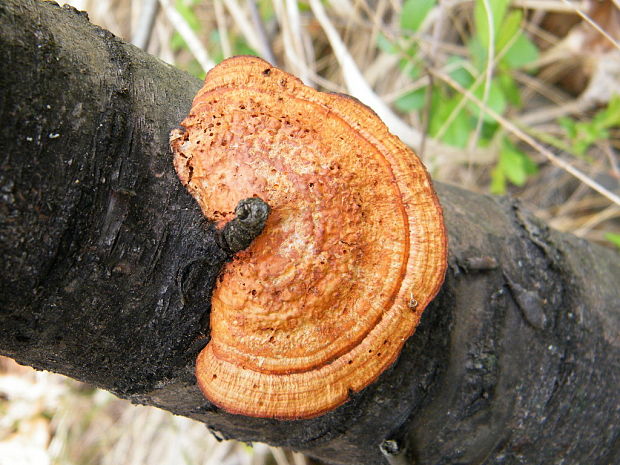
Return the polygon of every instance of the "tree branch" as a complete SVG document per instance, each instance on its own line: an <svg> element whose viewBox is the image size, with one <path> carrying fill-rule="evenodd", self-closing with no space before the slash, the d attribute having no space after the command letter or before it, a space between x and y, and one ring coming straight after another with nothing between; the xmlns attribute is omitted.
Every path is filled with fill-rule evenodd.
<svg viewBox="0 0 620 465"><path fill-rule="evenodd" d="M168 133L184 118L200 82L90 24L84 14L46 1L6 0L0 4L0 121L0 144L3 156L0 178L0 352L35 367L59 372L112 391L135 402L152 405L204 422L222 436L291 447L334 464L383 464L382 443L420 464L489 463L571 463L608 464L620 461L619 441L620 327L618 311L620 264L617 254L547 228L511 199L482 196L444 185L437 186L444 209L450 237L450 267L443 290L427 310L416 333L406 344L401 357L380 379L334 411L309 421L282 421L242 417L221 412L201 396L193 374L194 359L207 340L211 288L228 255L218 244L215 231L175 176L168 146Z"/></svg>

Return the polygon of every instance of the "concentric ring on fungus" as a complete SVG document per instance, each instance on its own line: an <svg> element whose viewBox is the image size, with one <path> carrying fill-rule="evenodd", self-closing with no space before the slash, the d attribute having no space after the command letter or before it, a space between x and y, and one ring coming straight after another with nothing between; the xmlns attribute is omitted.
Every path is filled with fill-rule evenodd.
<svg viewBox="0 0 620 465"><path fill-rule="evenodd" d="M206 216L221 225L229 221L239 200L256 196L264 200L272 209L263 232L227 265L218 280L212 297L211 340L197 358L196 377L205 396L226 411L249 416L287 419L316 417L347 401L350 390L359 391L376 379L397 357L406 339L413 334L423 311L442 285L446 266L446 237L441 210L427 173L419 159L385 127L375 113L351 97L319 92L302 84L298 79L255 57L233 57L210 71L183 125L185 132L172 135L175 170Z"/></svg>

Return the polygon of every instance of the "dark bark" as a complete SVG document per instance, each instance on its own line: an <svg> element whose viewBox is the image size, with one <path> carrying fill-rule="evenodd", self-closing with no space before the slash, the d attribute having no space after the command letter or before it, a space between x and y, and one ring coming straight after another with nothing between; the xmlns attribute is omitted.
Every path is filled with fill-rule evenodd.
<svg viewBox="0 0 620 465"><path fill-rule="evenodd" d="M220 411L202 397L193 374L194 358L207 341L211 290L216 276L229 255L218 246L215 231L174 175L167 134L183 119L200 82L90 24L84 14L46 2L6 0L0 3L0 145L2 149L0 249L0 352L37 368L55 371L109 390L134 402L153 405L203 422L224 437L291 447L334 464L385 464L378 445L392 438L388 448L406 448L417 464L620 464L619 426L620 422L620 261L617 254L546 227L510 199L484 196L438 184L450 236L450 265L445 284L395 364L374 383L335 411L308 421L278 421L235 416Z"/></svg>

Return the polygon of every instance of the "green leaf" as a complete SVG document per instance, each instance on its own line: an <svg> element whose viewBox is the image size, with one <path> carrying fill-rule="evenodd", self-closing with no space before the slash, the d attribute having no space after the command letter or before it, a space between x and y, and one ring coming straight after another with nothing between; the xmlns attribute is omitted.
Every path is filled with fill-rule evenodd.
<svg viewBox="0 0 620 465"><path fill-rule="evenodd" d="M209 34L209 38L210 50L211 57L216 64L219 64L224 58L222 47L220 34L217 29L213 29Z"/></svg>
<svg viewBox="0 0 620 465"><path fill-rule="evenodd" d="M198 18L192 8L195 3L194 1L180 0L175 1L175 8L178 12L185 20L188 24L192 30L196 31L200 30L200 22Z"/></svg>
<svg viewBox="0 0 620 465"><path fill-rule="evenodd" d="M274 6L271 0L259 0L258 5L259 13L264 22L267 23L271 22L275 18L275 13ZM308 11L309 9L308 5L303 2L298 2L298 7L300 11L304 11L304 6Z"/></svg>
<svg viewBox="0 0 620 465"><path fill-rule="evenodd" d="M455 68L448 74L464 88L469 88L472 84L474 80L473 76L471 74L464 66L467 62L460 57L456 56L449 56L447 60L447 65L451 68Z"/></svg>
<svg viewBox="0 0 620 465"><path fill-rule="evenodd" d="M196 31L200 31L200 22L197 17L192 8L196 4L196 0L175 0L174 6L177 11L186 21L192 30ZM183 49L187 49L188 47L185 41L179 33L175 31L170 40L170 46L172 50L176 52Z"/></svg>
<svg viewBox="0 0 620 465"><path fill-rule="evenodd" d="M299 0L298 3L298 7L301 13L307 13L312 11L310 4L308 1ZM325 0L321 3L326 4ZM266 0L270 3L271 3L271 0Z"/></svg>
<svg viewBox="0 0 620 465"><path fill-rule="evenodd" d="M485 70L487 63L488 56L485 48L481 45L480 40L476 37L472 37L467 43L467 47L471 57L471 61L476 69L481 72Z"/></svg>
<svg viewBox="0 0 620 465"><path fill-rule="evenodd" d="M488 0L492 16L492 20L491 22L496 40L494 44L490 44L490 38L489 17L483 0L476 0L474 11L474 24L476 32L476 36L484 48L488 50L489 46L493 47L497 41L497 37L500 27L503 23L503 20L510 0Z"/></svg>
<svg viewBox="0 0 620 465"><path fill-rule="evenodd" d="M605 129L600 127L593 121L575 122L574 120L567 118L561 118L560 123L566 131L571 143L571 148L575 155L583 156L592 144L598 140L606 138L608 133Z"/></svg>
<svg viewBox="0 0 620 465"><path fill-rule="evenodd" d="M478 147L488 147L492 141L497 131L500 126L498 122L483 122L481 129L480 138L478 141Z"/></svg>
<svg viewBox="0 0 620 465"><path fill-rule="evenodd" d="M514 146L511 142L506 139L504 139L500 153L498 165L506 178L513 184L520 186L524 185L529 175L535 174L538 170L536 164L523 152Z"/></svg>
<svg viewBox="0 0 620 465"><path fill-rule="evenodd" d="M486 102L487 107L493 110L500 115L505 111L507 104L506 98L497 79L493 79L491 82ZM480 83L475 89L470 89L474 95L484 102L484 84ZM478 115L481 111L475 103L470 101L467 105L473 115ZM483 120L487 122L494 122L495 118L483 111Z"/></svg>
<svg viewBox="0 0 620 465"><path fill-rule="evenodd" d="M405 0L401 12L400 21L401 29L413 32L417 31L430 11L436 5L436 0Z"/></svg>
<svg viewBox="0 0 620 465"><path fill-rule="evenodd" d="M609 116L607 123L606 123L608 127L616 126L620 126L620 93L613 96L608 105L607 112Z"/></svg>
<svg viewBox="0 0 620 465"><path fill-rule="evenodd" d="M420 75L422 71L418 63L412 59L404 58L400 60L398 64L400 69L402 73L408 76L412 79L417 79Z"/></svg>
<svg viewBox="0 0 620 465"><path fill-rule="evenodd" d="M500 154L500 166L503 172L510 182L518 186L522 186L527 179L527 174L523 165L521 157L518 153L510 151L502 151Z"/></svg>
<svg viewBox="0 0 620 465"><path fill-rule="evenodd" d="M178 51L182 49L187 48L187 45L185 41L179 33L175 31L172 36L170 40L170 45L173 51L177 52Z"/></svg>
<svg viewBox="0 0 620 465"><path fill-rule="evenodd" d="M384 52L390 54L394 54L398 52L398 49L382 32L377 35L376 41L378 48Z"/></svg>
<svg viewBox="0 0 620 465"><path fill-rule="evenodd" d="M204 79L206 75L205 71L204 70L197 60L193 59L188 63L186 71L200 79Z"/></svg>
<svg viewBox="0 0 620 465"><path fill-rule="evenodd" d="M513 38L519 32L523 18L523 14L522 10L513 10L508 13L503 23L499 29L496 41L496 47L498 51L501 51Z"/></svg>
<svg viewBox="0 0 620 465"><path fill-rule="evenodd" d="M465 148L469 139L472 129L471 121L469 115L462 109L453 120L442 138L442 141L450 145L461 148Z"/></svg>
<svg viewBox="0 0 620 465"><path fill-rule="evenodd" d="M566 133L568 138L573 139L577 136L576 124L574 120L568 117L563 116L558 119L560 126L564 129Z"/></svg>
<svg viewBox="0 0 620 465"><path fill-rule="evenodd" d="M608 137L608 133L605 128L601 126L594 120L590 123L586 122L582 123L578 123L578 127L582 130L585 135L586 140L590 140L591 142L595 142L596 140L605 139Z"/></svg>
<svg viewBox="0 0 620 465"><path fill-rule="evenodd" d="M512 69L519 68L537 60L539 56L539 51L537 46L524 34L520 33L519 37L514 42L502 58L501 63L506 65Z"/></svg>
<svg viewBox="0 0 620 465"><path fill-rule="evenodd" d="M570 147L574 155L587 159L586 153L592 144L600 140L606 139L610 137L610 128L620 126L620 96L614 96L609 102L607 108L601 110L589 121L576 121L572 118L562 117L558 119L560 126L564 129L567 138L570 142Z"/></svg>
<svg viewBox="0 0 620 465"><path fill-rule="evenodd" d="M620 249L620 234L612 233L605 233L604 238Z"/></svg>
<svg viewBox="0 0 620 465"><path fill-rule="evenodd" d="M521 98L521 93L519 88L517 84L510 73L506 72L502 72L498 74L497 79L498 84L502 90L503 93L509 103L515 106L520 107L522 103Z"/></svg>
<svg viewBox="0 0 620 465"><path fill-rule="evenodd" d="M394 103L395 107L399 110L403 112L410 112L414 110L418 110L424 106L425 100L426 88L422 88L404 94L397 99Z"/></svg>
<svg viewBox="0 0 620 465"><path fill-rule="evenodd" d="M450 145L461 148L465 148L473 128L472 127L473 122L464 107L460 109L451 121L447 128L442 129L448 120L462 98L463 97L457 96L447 99L439 94L439 92L434 92L433 95L431 109L431 115L429 125L429 131L432 137L436 137L441 129L442 133L441 140Z"/></svg>
<svg viewBox="0 0 620 465"><path fill-rule="evenodd" d="M522 152L520 152L523 156L523 161L526 172L529 175L534 175L538 173L538 165L526 154Z"/></svg>
<svg viewBox="0 0 620 465"><path fill-rule="evenodd" d="M608 128L620 126L620 94L613 96L610 100L607 106L604 110L599 111L595 117L595 119L600 120L599 123L603 128Z"/></svg>
<svg viewBox="0 0 620 465"><path fill-rule="evenodd" d="M498 164L491 172L491 178L490 191L491 193L500 195L506 193L506 186L507 188L506 178L502 169Z"/></svg>
<svg viewBox="0 0 620 465"><path fill-rule="evenodd" d="M244 38L240 36L236 36L233 43L232 50L233 55L243 55L258 56L258 53L252 48L248 45Z"/></svg>

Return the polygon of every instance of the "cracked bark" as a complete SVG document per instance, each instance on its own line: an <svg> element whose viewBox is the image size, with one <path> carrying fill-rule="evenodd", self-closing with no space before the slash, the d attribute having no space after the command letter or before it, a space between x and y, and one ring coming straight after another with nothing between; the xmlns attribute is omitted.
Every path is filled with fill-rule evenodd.
<svg viewBox="0 0 620 465"><path fill-rule="evenodd" d="M379 446L386 438L397 451L406 446L408 462L420 464L608 464L620 462L620 368L620 261L617 254L545 227L512 199L482 196L445 185L436 186L445 211L450 241L450 265L445 284L395 364L374 383L335 411L310 421L279 421L235 416L220 411L202 397L193 379L194 358L207 341L210 294L215 278L229 255L218 246L214 229L175 177L167 136L187 112L200 82L90 24L84 14L46 2L10 0L0 3L0 103L2 166L0 173L0 352L37 368L55 371L109 390L131 401L155 406L201 421L222 437L288 446L332 464L385 464Z"/></svg>

